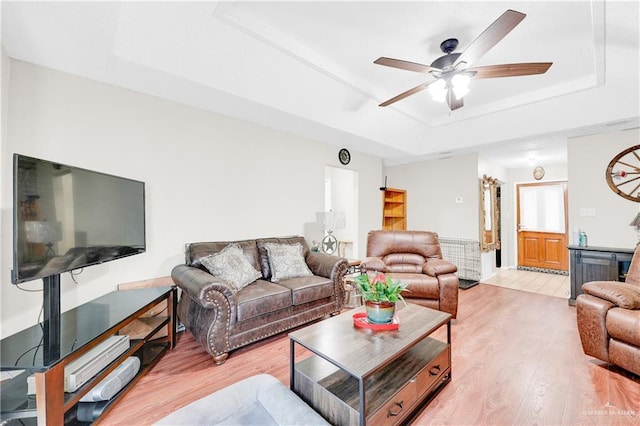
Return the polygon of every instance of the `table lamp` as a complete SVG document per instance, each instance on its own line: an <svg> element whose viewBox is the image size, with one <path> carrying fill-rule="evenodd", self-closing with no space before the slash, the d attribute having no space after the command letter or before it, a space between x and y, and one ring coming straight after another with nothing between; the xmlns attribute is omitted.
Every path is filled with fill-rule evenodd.
<svg viewBox="0 0 640 426"><path fill-rule="evenodd" d="M322 223L323 228L327 233L322 240L321 245L321 249L324 253L331 254L335 253L338 247L338 242L336 238L333 234L333 231L345 228L346 217L345 212L336 212L330 211L328 212L320 212L316 213L318 222Z"/></svg>

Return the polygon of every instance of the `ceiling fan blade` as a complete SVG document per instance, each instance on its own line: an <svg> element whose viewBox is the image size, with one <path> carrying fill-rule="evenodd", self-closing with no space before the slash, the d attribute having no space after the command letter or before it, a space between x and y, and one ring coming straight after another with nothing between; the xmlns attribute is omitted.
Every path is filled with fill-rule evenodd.
<svg viewBox="0 0 640 426"><path fill-rule="evenodd" d="M505 64L495 65L480 67L470 68L465 71L474 72L473 78L491 78L508 77L541 74L545 73L549 69L553 62L539 62L537 63L527 63Z"/></svg>
<svg viewBox="0 0 640 426"><path fill-rule="evenodd" d="M456 98L452 88L448 88L447 95L447 104L449 105L450 111L453 111L457 109L462 107L464 105L463 100L463 98L457 99Z"/></svg>
<svg viewBox="0 0 640 426"><path fill-rule="evenodd" d="M378 105L381 107L385 107L405 98L421 91L428 87L432 82L427 82L415 87L400 94Z"/></svg>
<svg viewBox="0 0 640 426"><path fill-rule="evenodd" d="M527 15L510 9L505 12L474 40L468 46L457 59L454 64L454 68L464 62L467 66L473 63L492 48L520 23Z"/></svg>
<svg viewBox="0 0 640 426"><path fill-rule="evenodd" d="M384 57L381 57L374 61L375 64L387 66L400 69L412 71L420 73L428 74L433 71L440 71L442 70L433 67L417 63L396 59Z"/></svg>

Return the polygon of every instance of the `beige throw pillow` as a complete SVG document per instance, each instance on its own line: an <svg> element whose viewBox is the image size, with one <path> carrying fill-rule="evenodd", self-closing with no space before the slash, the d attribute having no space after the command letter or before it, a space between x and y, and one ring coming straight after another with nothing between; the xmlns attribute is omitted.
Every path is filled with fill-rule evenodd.
<svg viewBox="0 0 640 426"><path fill-rule="evenodd" d="M236 243L231 243L219 252L200 259L200 263L214 276L227 283L237 290L241 289L262 277L262 273L255 269L244 255L241 247Z"/></svg>
<svg viewBox="0 0 640 426"><path fill-rule="evenodd" d="M267 243L263 246L267 250L272 277L271 280L275 282L285 279L312 275L305 261L303 254L303 248L300 243L290 244L285 244Z"/></svg>

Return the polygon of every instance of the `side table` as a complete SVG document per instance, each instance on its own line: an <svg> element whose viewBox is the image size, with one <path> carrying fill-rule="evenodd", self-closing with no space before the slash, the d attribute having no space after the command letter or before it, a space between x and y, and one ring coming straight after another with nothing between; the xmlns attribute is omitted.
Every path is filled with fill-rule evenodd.
<svg viewBox="0 0 640 426"><path fill-rule="evenodd" d="M360 274L360 268L361 260L349 259L348 269L343 281L343 284L345 292L345 307L350 308L358 307L362 305L362 296L358 288L354 282L354 278Z"/></svg>

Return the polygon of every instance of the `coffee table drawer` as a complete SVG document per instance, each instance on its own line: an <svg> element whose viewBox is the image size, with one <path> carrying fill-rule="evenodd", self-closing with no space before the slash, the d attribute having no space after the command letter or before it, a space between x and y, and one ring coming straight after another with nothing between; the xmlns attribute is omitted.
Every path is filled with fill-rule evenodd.
<svg viewBox="0 0 640 426"><path fill-rule="evenodd" d="M450 358L449 356L450 346L449 346L427 365L417 376L417 391L419 396L433 387L446 373L450 371Z"/></svg>
<svg viewBox="0 0 640 426"><path fill-rule="evenodd" d="M366 423L373 425L393 425L398 423L410 413L417 400L418 395L417 393L416 378L413 378L404 386L385 404L368 419Z"/></svg>

